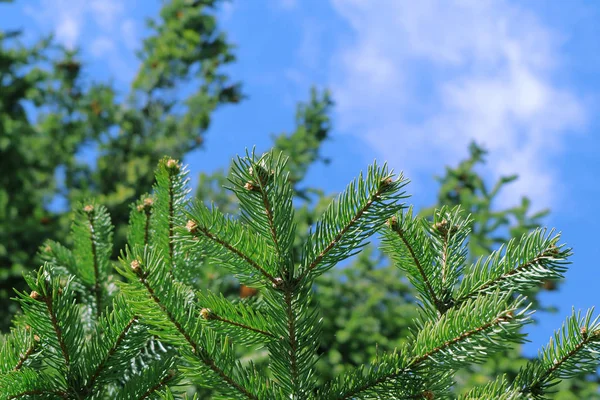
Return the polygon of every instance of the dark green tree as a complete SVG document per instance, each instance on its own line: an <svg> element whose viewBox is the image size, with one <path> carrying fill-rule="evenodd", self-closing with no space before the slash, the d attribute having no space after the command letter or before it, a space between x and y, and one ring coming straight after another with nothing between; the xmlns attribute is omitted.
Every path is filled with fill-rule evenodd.
<svg viewBox="0 0 600 400"><path fill-rule="evenodd" d="M7 301L14 287L23 287L22 272L32 269L39 262L34 259L35 249L47 238L66 240L70 219L68 208L91 195L108 208L115 224L116 248L122 248L125 242L129 203L148 190L153 180L153 167L165 153L179 158L202 145L212 112L221 105L239 102L241 98L240 85L230 80L222 67L234 61L231 45L218 27L214 14L218 0L196 2L174 0L164 3L158 18L147 23L151 32L139 53L140 67L128 93L119 93L111 85L91 83L84 78L85 67L79 52L66 50L48 38L31 45L22 44L19 32L0 32L0 162L3 173L0 179L0 308L12 307L10 313L3 313L0 327L5 330L15 307ZM195 88L184 96L169 97L164 94L183 86ZM95 160L91 161L78 157L84 147L94 149Z"/></svg>
<svg viewBox="0 0 600 400"><path fill-rule="evenodd" d="M226 216L217 208L186 199L187 172L176 159L164 157L159 164L153 192L131 208L129 242L116 269L123 280L111 278L112 266L110 259L113 230L106 207L89 200L76 206L72 249L50 241L43 250L44 265L35 273L27 276L29 290L17 294L24 311L0 346L0 394L7 398L91 399L104 398L142 399L182 397L181 388L190 383L213 390L214 398L257 399L453 398L453 379L458 370L485 361L491 355L523 341L522 326L530 322L531 305L523 295L514 296L551 278L562 277L571 252L554 232L538 228L474 264L468 261L468 240L473 220L458 207L436 209L433 220L413 215L412 208L405 205L407 179L374 163L329 204L305 237L297 255L293 184L281 153L268 152L260 157L251 152L233 162L228 184L238 200L239 216ZM321 347L322 317L314 280L361 250L366 240L378 231L382 237L382 249L407 276L417 295L413 305L418 311L405 344L392 351L379 351L369 363L352 368L323 383L314 370ZM536 359L525 364L514 378L502 376L485 385L479 385L460 397L464 399L546 399L557 382L596 369L600 360L600 318L574 313ZM261 301L231 301L220 294L193 288L195 264L207 261L231 272L242 284L261 290ZM262 369L236 355L236 347L251 353L266 350L267 368Z"/></svg>

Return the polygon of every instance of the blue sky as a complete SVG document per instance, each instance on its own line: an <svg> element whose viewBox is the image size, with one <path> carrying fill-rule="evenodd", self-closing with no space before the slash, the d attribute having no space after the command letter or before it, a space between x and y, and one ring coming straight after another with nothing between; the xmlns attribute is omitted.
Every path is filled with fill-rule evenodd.
<svg viewBox="0 0 600 400"><path fill-rule="evenodd" d="M551 207L553 213L545 222L563 232L563 238L574 250L573 264L560 293L543 294L544 302L561 306L557 315L539 315L541 323L534 327L529 354L543 344L572 308L588 308L599 303L597 290L600 274L596 255L599 224L595 218L600 189L599 180L598 92L600 88L599 3L582 1L456 1L434 0L408 1L386 0L239 0L225 4L219 11L221 26L237 46L238 62L229 69L233 77L243 82L248 101L217 111L207 137L206 150L187 157L193 174L226 166L231 157L254 145L260 150L267 150L271 134L293 129L295 103L306 99L311 85L331 88L336 103L333 140L326 144L323 152L334 161L329 167L317 167L309 173L310 182L337 192L373 159L385 160L411 178L412 202L419 206L433 203L437 186L431 176L443 173L444 165L454 164L466 156L468 142L474 138L491 152L483 173L490 179L518 172L521 178L503 194L498 206L516 205L521 195L531 196L535 208ZM22 0L0 7L1 28L25 28L29 39L52 31L64 45L82 48L89 78L100 81L111 80L125 91L138 65L134 54L146 32L143 19L158 14L159 0Z"/></svg>

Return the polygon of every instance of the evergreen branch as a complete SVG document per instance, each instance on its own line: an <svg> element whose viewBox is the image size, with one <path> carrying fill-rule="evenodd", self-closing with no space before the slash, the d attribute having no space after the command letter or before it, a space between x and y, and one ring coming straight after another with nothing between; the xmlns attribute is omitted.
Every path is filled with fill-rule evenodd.
<svg viewBox="0 0 600 400"><path fill-rule="evenodd" d="M294 390L293 393L297 393L300 386L299 378L297 354L298 350L298 344L296 340L296 331L294 311L292 305L292 290L284 290L285 311L286 315L289 345L290 349L289 358L291 377L291 385Z"/></svg>
<svg viewBox="0 0 600 400"><path fill-rule="evenodd" d="M395 231L398 236L410 254L410 256L419 273L421 276L422 280L426 286L433 303L440 312L443 313L443 308L441 300L437 297L436 293L427 275L425 270L421 264L417 256L413 247L407 238L406 234L401 230Z"/></svg>
<svg viewBox="0 0 600 400"><path fill-rule="evenodd" d="M112 252L112 227L109 214L105 207L91 201L78 205L72 229L74 241L73 257L77 274L92 293L95 302L94 307L97 318L103 309L103 302L105 295L104 286L110 270L110 259Z"/></svg>
<svg viewBox="0 0 600 400"><path fill-rule="evenodd" d="M269 331L274 324L274 320L268 317L263 313L256 309L256 305L246 304L242 302L233 303L223 297L223 295L214 295L209 292L197 294L198 304L203 307L199 314L212 325L212 321L216 321L221 322L220 327L224 330L226 334L231 335L234 339L243 343L254 344L277 339L276 336Z"/></svg>
<svg viewBox="0 0 600 400"><path fill-rule="evenodd" d="M33 389L35 390L29 390L13 395L8 396L7 399L10 400L25 397L43 395L54 395L63 398L68 399L69 397L68 393L67 392L59 391L37 390Z"/></svg>
<svg viewBox="0 0 600 400"><path fill-rule="evenodd" d="M202 314L206 314L205 319L210 320L214 320L218 321L247 330L263 335L271 339L275 339L275 336L268 332L263 330L252 327L248 325L230 320L219 316L213 313L207 309L203 309L204 313Z"/></svg>
<svg viewBox="0 0 600 400"><path fill-rule="evenodd" d="M33 353L35 349L36 345L35 342L32 342L27 349L25 353L20 356L19 360L13 369L13 371L17 371L21 369L25 363Z"/></svg>
<svg viewBox="0 0 600 400"><path fill-rule="evenodd" d="M38 254L41 260L52 265L55 272L59 273L71 279L71 283L73 290L77 291L85 295L89 295L89 283L84 280L82 276L81 265L78 264L72 251L66 247L59 243L48 239L40 248Z"/></svg>
<svg viewBox="0 0 600 400"><path fill-rule="evenodd" d="M523 336L518 329L529 320L525 310L516 311L524 301L521 297L508 306L506 302L511 297L502 293L492 297L483 297L465 304L460 309L454 308L450 309L437 320L424 323L410 347L403 350L413 356L396 357L398 364L389 366L386 362L374 363L365 380L353 374L353 385L347 386L336 395L329 390L329 397L343 400L350 399L361 393L375 390L377 386L388 384L397 379L408 379L425 371L429 378L433 375L451 373L471 362L482 362L487 354L504 348L508 342L522 342ZM478 315L479 319L469 318L473 314ZM339 385L333 385L329 387L339 389Z"/></svg>
<svg viewBox="0 0 600 400"><path fill-rule="evenodd" d="M190 334L185 330L181 324L175 317L166 307L157 296L154 290L143 276L140 276L140 282L144 285L153 301L156 303L181 335L185 338L186 342L190 345L193 351L202 362L225 382L232 387L241 393L246 397L250 399L259 399L251 393L245 388L235 381L216 365L214 361L197 342L193 340Z"/></svg>
<svg viewBox="0 0 600 400"><path fill-rule="evenodd" d="M460 396L458 400L486 400L490 399L499 400L517 400L522 399L522 394L517 390L510 387L504 375L494 380L483 386L476 386L467 393Z"/></svg>
<svg viewBox="0 0 600 400"><path fill-rule="evenodd" d="M97 367L90 378L86 386L84 387L83 392L86 392L93 387L96 381L105 367L108 361L115 353L123 341L125 337L129 332L138 319L138 316L133 316L127 324L119 335L117 339L114 343L110 348L108 352L104 358Z"/></svg>
<svg viewBox="0 0 600 400"><path fill-rule="evenodd" d="M151 395L155 393L163 388L176 377L174 372L172 373L168 373L161 381L157 383L152 387L148 389L145 393L138 397L138 400L143 400L147 398Z"/></svg>
<svg viewBox="0 0 600 400"><path fill-rule="evenodd" d="M94 276L94 284L92 290L96 299L96 311L98 317L101 313L102 307L101 301L102 299L102 295L100 291L100 275L98 257L96 246L96 243L94 239L94 232L93 217L91 213L88 213L87 217L89 222L90 236L92 238L91 243L91 248L93 264Z"/></svg>
<svg viewBox="0 0 600 400"><path fill-rule="evenodd" d="M328 384L315 395L315 399L342 400L365 398L388 398L391 392L396 398L409 399L444 398L453 383L449 375L432 369L431 374L419 374L412 372L408 365L411 360L407 357L409 350L407 346L403 346L401 350L379 356L368 365L361 365L343 376L339 376Z"/></svg>
<svg viewBox="0 0 600 400"><path fill-rule="evenodd" d="M71 398L64 377L57 374L30 368L23 368L23 369L0 376L0 394L3 399L8 399L31 398L31 396L36 396L33 398L46 398L46 396L52 396L66 399Z"/></svg>
<svg viewBox="0 0 600 400"><path fill-rule="evenodd" d="M561 236L558 234L553 236L553 230L546 234L546 230L538 229L530 233L522 236L518 241L513 238L507 245L494 252L487 259L480 258L476 264L466 271L458 291L455 304L460 304L472 298L498 290L509 290L522 291L548 279L560 279L566 269L567 257L571 255L571 249L564 249L564 245L556 246Z"/></svg>
<svg viewBox="0 0 600 400"><path fill-rule="evenodd" d="M460 278L464 269L468 253L467 240L471 230L470 227L472 220L469 216L465 218L461 216L462 212L459 205L451 209L444 207L434 212L434 221L431 223L425 219L420 220L425 226L428 233L434 262L439 274L440 297L439 301L441 306L439 311L443 312L453 304L452 293Z"/></svg>
<svg viewBox="0 0 600 400"><path fill-rule="evenodd" d="M448 305L440 296L444 290L442 283L442 274L435 262L438 252L433 250L433 242L427 232L430 228L425 228L429 223L413 216L413 210L411 206L407 211L391 217L387 223L389 229L383 229L382 249L390 256L396 266L406 272L410 281L419 293L424 301L431 305L441 315L447 310Z"/></svg>
<svg viewBox="0 0 600 400"><path fill-rule="evenodd" d="M65 366L67 370L73 365L80 355L79 351L84 339L81 310L74 300L74 294L70 286L71 281L64 282L53 270L51 265L47 264L38 271L36 277L28 276L24 277L32 290L28 293L18 292L20 302L24 313L25 321L40 338L46 359L61 371ZM55 353L49 349L56 349Z"/></svg>
<svg viewBox="0 0 600 400"><path fill-rule="evenodd" d="M541 350L537 360L532 361L520 371L512 386L524 394L528 394L540 399L555 384L551 382L560 379L569 379L581 373L590 373L596 370L600 356L600 316L592 320L593 310L588 310L585 316L581 317L581 312L573 313L565 322L560 330L555 333L549 344Z"/></svg>
<svg viewBox="0 0 600 400"><path fill-rule="evenodd" d="M199 202L195 202L187 214L190 219L186 225L187 232L182 229L179 230L178 240L182 242L184 249L194 252L200 252L214 258L227 267L242 280L249 284L263 281L256 277L257 273L268 280L272 284L276 284L277 280L273 274L276 273L276 262L273 258L273 249L262 237L258 237L237 221L226 217L215 208L209 209L203 204Z"/></svg>
<svg viewBox="0 0 600 400"><path fill-rule="evenodd" d="M0 374L4 374L13 371L18 371L24 366L35 351L38 348L37 343L40 339L38 335L33 334L30 329L16 328L8 335L1 338L0 345Z"/></svg>
<svg viewBox="0 0 600 400"><path fill-rule="evenodd" d="M281 340L267 342L271 357L271 371L284 390L285 396L297 399L303 399L309 397L314 391L314 368L321 330L321 322L316 309L307 309L306 304L311 304L312 290L312 285L292 286L284 282L274 290L270 290L264 294L264 300L275 322L271 328L274 335Z"/></svg>
<svg viewBox="0 0 600 400"><path fill-rule="evenodd" d="M131 247L140 246L142 247L149 244L151 232L151 216L154 203L154 199L147 194L141 196L140 200L132 204L130 212L129 223L128 242Z"/></svg>
<svg viewBox="0 0 600 400"><path fill-rule="evenodd" d="M186 169L182 167L178 161L168 157L164 157L160 160L156 175L156 183L154 187L155 197L153 201L150 225L151 237L151 247L159 251L164 258L165 264L171 278L182 278L174 275L174 266L179 263L185 264L185 256L174 240L175 227L183 225L183 213L187 200L186 196L189 192L186 186L188 181Z"/></svg>
<svg viewBox="0 0 600 400"><path fill-rule="evenodd" d="M62 330L59 324L55 313L53 309L52 299L48 296L44 296L42 300L45 304L51 321L52 326L56 335L61 351L67 367L71 366L70 365L70 358L65 341L64 340Z"/></svg>
<svg viewBox="0 0 600 400"><path fill-rule="evenodd" d="M279 274L289 277L294 276L294 266L291 253L295 234L293 199L293 191L284 169L287 160L280 154L275 160L272 153L267 153L257 159L254 153L243 158L239 157L232 165L231 188L239 199L241 210L241 220L260 236L272 244L280 270Z"/></svg>
<svg viewBox="0 0 600 400"><path fill-rule="evenodd" d="M131 305L140 312L147 322L161 329L159 335L163 338L176 344L181 344L179 338L183 338L185 343L191 348L192 359L199 361L218 378L237 394L241 394L244 398L259 399L250 390L238 382L216 363L212 353L205 348L210 341L194 338L205 333L199 331L200 325L196 316L196 308L192 298L193 294L181 284L176 282L171 285L164 284L169 272L161 268L162 258L153 251L144 250L142 255L135 249L132 256L123 260L123 264L129 263L129 267L120 268L119 272L130 280L139 283L154 307L150 306L146 301L138 302L140 294L135 288L128 285L122 285L123 290L130 295ZM170 334L165 322L175 329L176 335Z"/></svg>
<svg viewBox="0 0 600 400"><path fill-rule="evenodd" d="M177 384L180 375L175 368L175 358L171 357L155 360L147 365L137 374L132 376L123 387L119 389L116 400L127 400L136 399L157 398L156 393L170 384Z"/></svg>
<svg viewBox="0 0 600 400"><path fill-rule="evenodd" d="M97 391L95 386L104 383L111 383L120 378L122 373L145 346L149 335L147 328L139 324L139 317L133 314L122 296L117 296L114 301L111 313L102 317L98 322L97 331L102 332L102 335L95 335L84 350L84 359L89 360L85 364L83 374L86 383L78 392L85 394Z"/></svg>
<svg viewBox="0 0 600 400"><path fill-rule="evenodd" d="M364 246L363 241L373 234L388 218L405 206L398 201L407 197L402 189L409 182L400 175L397 179L393 181L393 172L388 170L386 165L380 168L375 163L368 168L366 179L361 173L357 179L349 184L345 191L327 209L317 223L314 232L311 232L304 248L301 264L302 268L301 280L310 275L314 278L331 268L337 263L356 253Z"/></svg>

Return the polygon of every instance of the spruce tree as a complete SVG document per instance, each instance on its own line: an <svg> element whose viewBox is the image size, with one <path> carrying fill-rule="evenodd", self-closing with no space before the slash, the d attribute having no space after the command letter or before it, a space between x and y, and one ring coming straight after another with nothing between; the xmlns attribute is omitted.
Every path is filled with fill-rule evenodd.
<svg viewBox="0 0 600 400"><path fill-rule="evenodd" d="M524 341L521 327L531 321L532 306L522 293L548 279L561 278L571 253L555 232L538 228L474 263L468 261L468 240L473 219L458 207L438 209L432 220L414 215L406 203L407 179L374 163L339 195L313 225L296 255L292 180L286 170L286 158L271 152L259 157L252 152L235 160L229 179L229 188L239 200L239 215L236 219L198 201L187 202L187 173L178 161L167 157L160 161L153 191L131 207L129 243L115 268L120 278L115 277L110 259L112 230L107 208L89 199L76 207L72 249L50 241L41 249L45 263L37 272L26 277L30 290L17 292L24 314L15 319L12 332L3 339L0 356L0 393L7 398L175 398L189 382L213 389L215 398L265 399L452 398L453 375L461 368L484 361L492 354ZM418 294L416 318L405 344L390 352L378 352L371 361L321 384L315 374L322 326L318 294L314 289L315 279L362 249L375 232L381 233L383 249L406 274ZM557 381L597 368L600 345L600 321L589 312L574 312L536 359L525 366L514 379L502 377L465 393L463 399L487 399L548 398ZM195 269L205 261L231 271L243 284L260 290L261 297L232 301L208 290L194 290ZM236 356L239 348L267 353L268 369L258 371L253 362Z"/></svg>

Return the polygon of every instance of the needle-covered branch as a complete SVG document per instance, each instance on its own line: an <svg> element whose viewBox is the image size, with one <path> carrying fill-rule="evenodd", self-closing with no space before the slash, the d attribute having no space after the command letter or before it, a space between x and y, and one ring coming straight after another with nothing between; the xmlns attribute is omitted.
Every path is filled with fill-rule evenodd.
<svg viewBox="0 0 600 400"><path fill-rule="evenodd" d="M548 232L544 229L536 229L536 230L517 239L513 239L486 258L481 258L471 267L466 270L457 292L455 301L458 305L468 299L494 292L497 290L521 292L549 279L561 279L568 263L567 259L571 254L571 250L559 243L560 236L552 231Z"/></svg>
<svg viewBox="0 0 600 400"><path fill-rule="evenodd" d="M136 248L122 260L121 267L117 270L128 280L120 286L129 301L129 305L136 314L143 316L144 322L152 327L152 331L159 335L161 339L181 349L182 356L194 366L186 371L193 372L193 378L203 385L214 389L233 398L257 399L260 392L266 388L266 384L259 388L246 386L248 371L237 362L230 343L204 326L193 291L181 283L163 284L169 280L170 271L163 267L165 261L157 252L146 247L145 249Z"/></svg>
<svg viewBox="0 0 600 400"><path fill-rule="evenodd" d="M273 247L275 256L278 261L279 273L284 280L294 276L294 269L291 250L295 236L295 230L293 201L293 192L285 167L286 160L281 155L276 160L271 153L267 153L259 158L254 153L239 157L233 162L230 181L232 185L230 189L235 193L239 201L241 210L241 220L254 232Z"/></svg>
<svg viewBox="0 0 600 400"><path fill-rule="evenodd" d="M303 251L301 265L302 277L314 278L328 270L343 260L357 253L365 245L364 241L374 233L389 218L405 206L400 201L408 197L403 189L409 181L401 175L396 176L386 166L380 167L375 163L368 168L365 178L361 173L357 179L349 184L345 191L339 195L336 201L332 202L320 219L306 241Z"/></svg>
<svg viewBox="0 0 600 400"><path fill-rule="evenodd" d="M539 352L538 358L522 369L512 385L513 389L517 389L524 395L529 395L536 399L545 399L552 391L552 387L561 379L569 379L579 374L592 372L597 369L600 359L600 317L593 318L592 310L588 310L583 317L580 312L572 314L564 323L561 329L555 332L548 345Z"/></svg>
<svg viewBox="0 0 600 400"><path fill-rule="evenodd" d="M200 312L201 317L206 320L208 325L213 327L217 330L221 330L232 337L235 342L250 344L260 344L278 339L272 332L272 328L275 324L274 319L258 309L256 304L249 304L239 301L234 303L220 295L216 295L209 292L197 294L198 303L202 308Z"/></svg>
<svg viewBox="0 0 600 400"><path fill-rule="evenodd" d="M521 309L523 299L509 302L510 296L505 294L484 297L466 304L461 308L452 308L437 320L428 320L418 325L419 329L415 338L396 358L396 365L390 363L390 359L385 358L380 362L374 362L367 373L361 368L347 379L354 384L345 386L335 383L325 392L326 398L344 399L361 398L373 393L380 393L396 385L406 385L408 381L419 378L423 383L428 382L429 386L422 387L420 392L427 390L439 397L447 390L447 385L443 384L439 388L431 382L432 377L437 377L442 383L442 378L467 365L484 361L491 353L523 341L524 335L518 330L530 319L526 309ZM335 396L335 392L342 393ZM478 319L471 316L477 315Z"/></svg>
<svg viewBox="0 0 600 400"><path fill-rule="evenodd" d="M192 384L210 391L215 398L276 400L401 398L430 400L456 397L454 379L456 372L487 360L494 353L524 342L523 325L530 321L530 312L519 292L543 281L562 277L570 253L555 234L536 230L470 267L465 267L472 217L461 215L460 207L440 209L431 220L412 216L412 208L403 211L406 179L374 164L331 203L305 240L303 234L297 237L291 183L285 170L286 160L268 153L258 158L254 153L235 161L230 182L242 208L239 216L226 216L215 208L187 201L186 172L177 161L165 157L159 165L154 193L143 197L131 208L129 245L116 269L124 279L112 278L110 252L112 229L105 208L91 201L80 205L74 228L74 251L51 241L40 249L45 264L36 275L26 277L31 290L17 293L23 310L11 334L3 338L0 348L0 398L59 398L176 399ZM338 310L321 314L319 306L320 281L315 278L361 250L368 237L381 229L384 249L413 284L423 301L411 334L393 351L373 351L374 359L321 385L316 372L320 355L328 348L322 337L323 316L334 319ZM575 313L551 342L512 382L503 378L468 392L461 399L497 399L544 398L557 381L597 369L600 350L600 323L589 311L584 317ZM239 300L207 291L198 271L207 265L226 269L254 291L253 298ZM253 351L264 347L257 358L239 357L240 351Z"/></svg>
<svg viewBox="0 0 600 400"><path fill-rule="evenodd" d="M185 229L180 228L178 239L182 244L185 250L193 253L197 253L217 261L221 265L227 268L245 284L250 285L259 283L274 284L278 273L276 252L272 245L267 242L262 236L258 236L249 230L237 220L226 217L215 208L209 209L203 204L199 202L195 202L187 214L188 219Z"/></svg>

